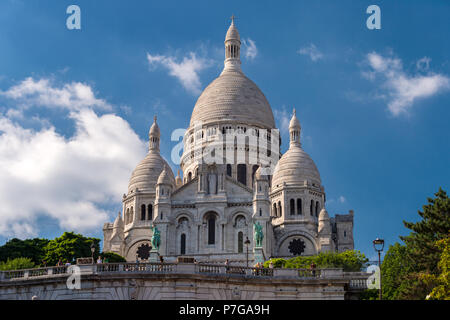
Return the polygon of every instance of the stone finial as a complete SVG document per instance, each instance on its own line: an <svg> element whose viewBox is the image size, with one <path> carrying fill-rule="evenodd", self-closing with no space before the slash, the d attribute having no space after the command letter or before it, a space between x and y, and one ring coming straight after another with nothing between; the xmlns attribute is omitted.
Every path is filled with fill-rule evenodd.
<svg viewBox="0 0 450 320"><path fill-rule="evenodd" d="M290 145L300 146L300 134L301 128L300 123L297 117L296 116L296 111L294 107L293 110L293 114L289 124L290 140Z"/></svg>
<svg viewBox="0 0 450 320"><path fill-rule="evenodd" d="M159 127L157 123L157 117L155 114L154 119L154 121L149 131L149 150L155 150L159 151L160 131Z"/></svg>
<svg viewBox="0 0 450 320"><path fill-rule="evenodd" d="M231 22L231 24L235 25L234 24L235 15L233 13L231 17L230 16Z"/></svg>

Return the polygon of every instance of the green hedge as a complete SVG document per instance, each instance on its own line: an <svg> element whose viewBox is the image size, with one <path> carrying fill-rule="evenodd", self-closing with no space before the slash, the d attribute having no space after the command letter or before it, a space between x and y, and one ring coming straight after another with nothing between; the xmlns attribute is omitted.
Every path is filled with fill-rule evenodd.
<svg viewBox="0 0 450 320"><path fill-rule="evenodd" d="M276 258L268 260L264 263L264 267L269 267L271 261L275 268L309 268L313 262L317 268L341 268L345 271L360 271L368 261L364 254L356 250L351 250L339 253L334 252L320 253L318 255L310 256L300 256L289 259Z"/></svg>

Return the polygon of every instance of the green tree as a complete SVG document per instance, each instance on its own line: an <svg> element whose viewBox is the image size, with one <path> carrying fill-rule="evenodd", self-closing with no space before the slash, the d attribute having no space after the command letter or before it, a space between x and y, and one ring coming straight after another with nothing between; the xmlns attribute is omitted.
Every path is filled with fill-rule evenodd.
<svg viewBox="0 0 450 320"><path fill-rule="evenodd" d="M0 246L0 261L5 261L16 258L25 257L29 258L37 265L41 264L44 258L45 254L45 248L49 241L48 239L42 239L38 238L22 240L15 238L10 240L2 246Z"/></svg>
<svg viewBox="0 0 450 320"><path fill-rule="evenodd" d="M405 289L405 287L409 282L407 278L412 271L413 264L407 253L408 248L406 246L396 243L390 246L384 258L381 266L382 278L383 299L392 300L396 300L401 298Z"/></svg>
<svg viewBox="0 0 450 320"><path fill-rule="evenodd" d="M112 252L102 252L101 255L104 262L106 257L108 263L115 263L122 262L126 262L126 259L120 255Z"/></svg>
<svg viewBox="0 0 450 320"><path fill-rule="evenodd" d="M426 299L445 300L450 300L450 237L445 238L436 242L437 247L442 250L441 257L438 266L440 273L441 274L437 275L423 274L421 279L426 283L434 286L429 295L427 295Z"/></svg>
<svg viewBox="0 0 450 320"><path fill-rule="evenodd" d="M341 268L345 271L360 271L368 261L364 254L356 250L349 250L341 253L335 252L323 252L313 256L299 256L287 260L283 259L273 259L265 262L263 266L268 267L271 260L275 267L294 268L309 268L313 262L317 268Z"/></svg>
<svg viewBox="0 0 450 320"><path fill-rule="evenodd" d="M19 257L20 258L8 259L5 261L0 262L0 270L4 271L7 270L11 270L28 269L33 268L35 265L33 261L29 258Z"/></svg>
<svg viewBox="0 0 450 320"><path fill-rule="evenodd" d="M405 243L408 248L408 254L414 263L416 271L425 271L435 275L438 271L438 264L442 251L439 247L435 245L437 241L447 238L450 232L450 200L445 191L439 188L439 191L435 194L435 198L428 198L428 204L423 206L423 211L418 211L418 213L423 219L415 223L404 221L404 225L413 231L409 235L400 237Z"/></svg>
<svg viewBox="0 0 450 320"><path fill-rule="evenodd" d="M449 274L445 272L445 266L448 260L448 255L446 255L444 239L448 239L450 232L450 200L445 191L440 188L433 198L428 198L428 204L422 207L422 211L417 211L422 220L414 223L404 221L404 225L412 231L408 236L401 236L400 239L404 241L404 245L396 244L389 248L382 265L383 289L384 297L390 299L424 299L428 296L433 298L445 296L446 285L444 279Z"/></svg>
<svg viewBox="0 0 450 320"><path fill-rule="evenodd" d="M71 262L77 258L84 257L91 257L91 244L94 244L95 248L94 259L97 258L100 251L99 244L101 239L95 238L91 238L85 237L80 234L76 234L73 232L64 232L62 236L51 241L47 244L46 249L45 259L49 265L55 265L60 259L64 262Z"/></svg>

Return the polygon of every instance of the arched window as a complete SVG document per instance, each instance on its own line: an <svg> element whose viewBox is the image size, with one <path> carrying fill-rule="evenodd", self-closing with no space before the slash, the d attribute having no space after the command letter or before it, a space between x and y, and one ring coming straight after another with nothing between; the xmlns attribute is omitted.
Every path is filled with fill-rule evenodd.
<svg viewBox="0 0 450 320"><path fill-rule="evenodd" d="M130 212L129 208L127 208L125 218L125 224L128 224L130 221Z"/></svg>
<svg viewBox="0 0 450 320"><path fill-rule="evenodd" d="M245 185L246 185L247 169L246 165L244 164L238 164L237 169L237 180L241 183Z"/></svg>
<svg viewBox="0 0 450 320"><path fill-rule="evenodd" d="M210 245L215 244L215 226L216 220L215 216L211 214L208 218L207 222L208 226L208 244Z"/></svg>
<svg viewBox="0 0 450 320"><path fill-rule="evenodd" d="M278 211L280 218L282 215L282 208L280 200L278 203Z"/></svg>
<svg viewBox="0 0 450 320"><path fill-rule="evenodd" d="M243 232L239 232L238 235L238 253L243 253Z"/></svg>
<svg viewBox="0 0 450 320"><path fill-rule="evenodd" d="M227 175L231 177L232 177L232 168L231 164L227 164Z"/></svg>
<svg viewBox="0 0 450 320"><path fill-rule="evenodd" d="M148 207L148 220L153 220L153 208L152 204L149 204Z"/></svg>
<svg viewBox="0 0 450 320"><path fill-rule="evenodd" d="M192 179L192 174L190 171L188 174L188 181L191 181Z"/></svg>
<svg viewBox="0 0 450 320"><path fill-rule="evenodd" d="M276 217L277 217L277 207L276 203L273 203L273 216Z"/></svg>
<svg viewBox="0 0 450 320"><path fill-rule="evenodd" d="M145 204L142 204L141 207L141 219L142 221L146 220L146 208Z"/></svg>
<svg viewBox="0 0 450 320"><path fill-rule="evenodd" d="M315 212L317 218L318 216L319 210L320 208L319 203L317 200L315 207Z"/></svg>
<svg viewBox="0 0 450 320"><path fill-rule="evenodd" d="M262 209L259 210L259 215L262 216Z"/></svg>
<svg viewBox="0 0 450 320"><path fill-rule="evenodd" d="M198 174L198 168L196 168L195 171L195 175L197 178Z"/></svg>
<svg viewBox="0 0 450 320"><path fill-rule="evenodd" d="M297 214L300 215L302 214L302 201L301 199L297 199Z"/></svg>
<svg viewBox="0 0 450 320"><path fill-rule="evenodd" d="M183 234L181 234L180 243L180 254L182 255L186 254L186 236L183 232Z"/></svg>
<svg viewBox="0 0 450 320"><path fill-rule="evenodd" d="M129 220L130 223L133 222L134 218L134 212L133 207L132 205L130 212L130 222Z"/></svg>
<svg viewBox="0 0 450 320"><path fill-rule="evenodd" d="M292 199L290 201L290 215L295 215L295 201L296 200Z"/></svg>
<svg viewBox="0 0 450 320"><path fill-rule="evenodd" d="M314 202L315 201L311 200L310 209L310 215L313 216L314 216Z"/></svg>

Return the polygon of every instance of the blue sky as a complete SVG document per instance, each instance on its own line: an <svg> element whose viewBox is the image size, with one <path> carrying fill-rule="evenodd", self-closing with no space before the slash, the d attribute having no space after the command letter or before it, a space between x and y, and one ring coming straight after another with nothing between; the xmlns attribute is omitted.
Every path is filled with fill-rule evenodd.
<svg viewBox="0 0 450 320"><path fill-rule="evenodd" d="M236 23L243 41L242 69L264 92L271 105L283 139L282 152L288 147L286 122L295 106L302 128L303 146L317 164L327 196L327 210L332 215L355 210L355 246L371 257L375 257L371 242L375 237L383 237L389 246L407 232L401 220L414 221L418 219L417 211L441 186L448 191L450 178L450 136L448 127L450 90L450 44L448 40L450 5L448 1L179 1L29 1L7 0L0 3L0 202L0 244L12 237L55 237L67 229L102 238L101 228L104 222L113 220L121 208L121 196L126 190L131 171L145 154L148 129L156 113L162 133L161 153L170 161L171 150L177 144L169 139L174 129L187 127L194 104L199 94L220 72L223 66L223 42L232 14L237 15ZM366 26L366 7L376 3L381 9L381 30L369 30ZM75 3L81 8L81 30L68 30L66 8Z"/></svg>

